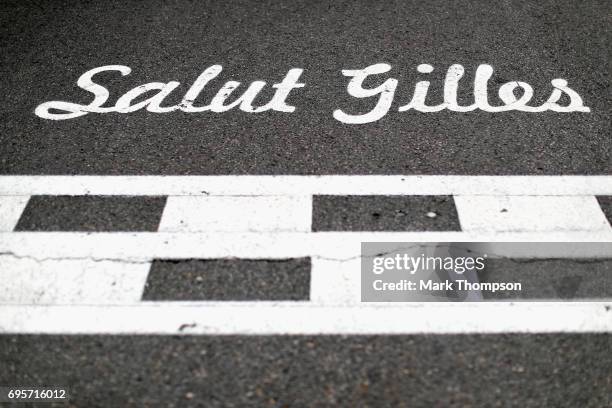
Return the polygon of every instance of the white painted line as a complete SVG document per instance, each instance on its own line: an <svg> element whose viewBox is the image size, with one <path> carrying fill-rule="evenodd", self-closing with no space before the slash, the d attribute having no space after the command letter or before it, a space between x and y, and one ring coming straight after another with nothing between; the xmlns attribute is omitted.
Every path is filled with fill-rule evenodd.
<svg viewBox="0 0 612 408"><path fill-rule="evenodd" d="M311 277L310 300L313 304L322 305L340 305L359 304L361 300L361 258L356 256L345 261L341 261L325 258L320 258L316 257L311 259Z"/></svg>
<svg viewBox="0 0 612 408"><path fill-rule="evenodd" d="M242 196L210 197L174 196L168 198L158 230L162 232L185 232L218 231L232 232L299 231L307 232L311 230L312 206L311 196Z"/></svg>
<svg viewBox="0 0 612 408"><path fill-rule="evenodd" d="M535 258L558 257L612 257L612 230L589 232L521 233L500 233L490 232L479 234L463 232L427 232L397 233L377 232L371 233L355 232L303 233L134 233L124 232L91 234L87 233L33 232L0 233L0 254L8 254L40 260L51 259L76 259L148 261L154 258L215 258L234 257L260 259L265 258L282 258L311 256L339 260L345 260L359 256L361 242L398 242L400 247L407 243L432 242L560 242L544 249L537 247L518 248L514 253L499 251L500 255ZM574 242L598 242L602 245L584 248L575 248ZM492 250L500 250L493 245Z"/></svg>
<svg viewBox="0 0 612 408"><path fill-rule="evenodd" d="M26 206L30 196L0 196L0 232L8 232L13 230Z"/></svg>
<svg viewBox="0 0 612 408"><path fill-rule="evenodd" d="M1 255L0 260L0 304L111 304L134 303L140 301L148 273L149 263L130 263L103 261L99 262L88 260L58 260L38 261L26 258L18 258L8 255Z"/></svg>
<svg viewBox="0 0 612 408"><path fill-rule="evenodd" d="M0 195L32 195L36 194L65 195L199 195L310 195L315 194L348 195L384 194L389 195L573 195L612 195L612 176L428 176L376 175L284 176L240 176L0 176Z"/></svg>
<svg viewBox="0 0 612 408"><path fill-rule="evenodd" d="M134 306L0 306L0 333L63 334L152 334L249 335L386 334L402 334L503 333L507 332L534 333L560 332L573 333L596 332L612 332L612 302L550 303L470 303L386 304L344 307L336 306L318 306L300 302L270 303L266 302L169 304L144 302Z"/></svg>
<svg viewBox="0 0 612 408"><path fill-rule="evenodd" d="M454 198L462 230L467 231L494 231L513 232L527 231L538 232L577 231L605 231L610 229L607 220L594 196L463 196L459 195Z"/></svg>

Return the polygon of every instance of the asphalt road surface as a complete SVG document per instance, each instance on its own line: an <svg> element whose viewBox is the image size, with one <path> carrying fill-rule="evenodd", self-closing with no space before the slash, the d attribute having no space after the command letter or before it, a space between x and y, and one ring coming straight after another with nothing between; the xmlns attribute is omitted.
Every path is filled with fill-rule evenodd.
<svg viewBox="0 0 612 408"><path fill-rule="evenodd" d="M550 182L530 178L516 185L502 178L496 192L505 198L488 198L485 187L472 187L473 179L446 183L445 176L612 176L612 149L609 81L610 3L605 1L301 1L96 1L6 1L0 5L0 95L0 289L0 314L20 316L18 306L47 305L63 298L82 307L73 322L24 312L24 322L0 318L0 386L67 386L73 407L322 407L612 407L612 312L609 305L585 305L596 315L581 327L566 304L548 327L565 327L569 330L535 330L526 307L524 330L457 330L445 335L440 328L392 335L323 330L324 334L296 334L307 322L293 321L291 335L275 334L273 321L263 334L214 334L216 326L195 325L188 319L167 330L164 313L147 312L156 334L132 334L129 328L149 324L131 317L130 303L144 301L261 300L315 301L315 263L327 261L286 247L310 240L290 233L387 231L442 234L428 239L453 241L468 235L524 232L535 239L611 241L612 187L609 177L583 183L553 177ZM294 89L287 100L295 112L172 112L92 113L73 119L53 121L38 117L34 111L41 103L57 100L88 104L93 96L75 83L86 70L108 65L130 66L131 74L103 73L94 78L109 90L108 107L130 89L148 82L181 82L163 104L177 104L200 73L216 63L224 69L199 95L203 104L227 81L279 83L291 68L302 68L303 88ZM304 186L305 203L285 196L242 204L239 197L209 207L225 218L217 223L181 195L224 196L211 190L178 191L190 181L183 178L155 189L156 179L147 186L151 194L134 193L123 179L100 188L83 182L83 186L23 179L23 192L15 192L8 176L61 175L65 176L358 175L442 176L406 184L410 199L394 194L363 197L357 182L339 197ZM552 92L551 79L565 78L591 112L398 112L411 99L416 81L429 80L428 104L442 103L445 72L451 64L462 64L466 71L457 96L462 104L472 104L474 74L480 63L494 66L488 97L493 100L500 84L516 80L531 84L535 106L544 103ZM539 299L554 290L576 300L612 298L612 264L608 258L591 268L580 260L580 273L594 273L580 289L574 283L575 269L548 259L525 270L525 280L538 282L529 300ZM362 69L378 62L392 65L390 73L366 81L363 87L374 87L391 77L399 79L391 110L379 120L356 126L333 118L334 109L363 114L373 108L376 98L351 98L342 69ZM238 197L265 190L268 182L245 184L234 178L214 187ZM494 322L476 321L475 326L521 328L522 322L498 313ZM245 233L260 233L288 254L281 260ZM124 307L125 314L86 314L91 303ZM228 316L228 324L245 333L249 318ZM239 260L231 249L241 245L258 259ZM546 272L562 271L561 280L544 289ZM239 213L252 211L258 222L241 225ZM330 235L326 247L347 244L342 235ZM416 67L424 62L435 67L431 74L418 73ZM30 328L64 326L70 334ZM288 239L272 235L290 223ZM267 101L274 93L268 86L256 101ZM345 327L358 327L361 317L356 314ZM234 274L228 290L223 273ZM47 255L54 249L64 254L55 259ZM216 239L215 232L237 233ZM54 281L67 283L54 292ZM199 267L213 272L202 278ZM101 335L96 328L113 327ZM22 252L13 243L25 242ZM182 239L192 233L194 243ZM28 294L24 287L41 289Z"/></svg>
<svg viewBox="0 0 612 408"><path fill-rule="evenodd" d="M608 80L609 4L605 1L580 2L557 0L521 2L462 1L332 2L237 1L233 2L29 2L3 2L1 32L3 93L0 174L490 174L610 174L611 152ZM202 95L205 102L226 80L278 82L290 68L302 68L305 86L288 97L295 113L271 112L252 114L234 110L223 113L150 113L143 110L127 114L92 114L65 121L49 121L34 116L34 108L45 101L60 100L87 103L92 95L75 86L79 76L91 68L117 64L129 66L133 73L123 77L118 72L101 74L100 79L111 91L110 103L128 90L149 81L179 81L182 85L166 101L176 104L200 73L215 63L225 69ZM443 111L435 113L397 112L397 107L408 102L418 76L416 65L431 63L431 104L440 103L445 69L456 63L466 66L466 76L458 97L467 104L473 99L470 83L478 64L489 63L495 70L490 89L510 80L521 80L533 85L536 100L542 102L552 93L551 79L564 78L582 96L591 113L457 112ZM346 91L348 79L340 74L342 69L359 69L382 62L393 65L390 73L400 81L392 110L379 121L361 125L346 125L331 117L335 108L353 112L370 110L374 101L350 97Z"/></svg>
<svg viewBox="0 0 612 408"><path fill-rule="evenodd" d="M18 380L30 384L69 384L76 406L101 407L111 406L290 407L296 406L441 407L609 407L611 381L608 355L612 342L610 335L519 335L431 336L414 336L218 337L51 336L42 341L33 336L5 336L0 339L0 355L5 363L0 378L4 382Z"/></svg>

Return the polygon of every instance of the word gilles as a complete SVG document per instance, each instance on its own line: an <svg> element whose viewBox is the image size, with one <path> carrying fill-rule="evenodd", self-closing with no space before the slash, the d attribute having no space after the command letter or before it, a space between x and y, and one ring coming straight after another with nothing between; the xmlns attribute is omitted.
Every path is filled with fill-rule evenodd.
<svg viewBox="0 0 612 408"><path fill-rule="evenodd" d="M540 106L527 106L533 95L533 89L528 83L517 81L508 82L499 87L498 96L505 105L491 106L488 100L488 82L493 73L493 69L490 65L482 64L476 69L474 84L474 101L472 105L462 106L457 103L457 93L460 79L464 76L464 67L458 64L454 64L449 67L446 75L444 85L444 102L438 105L430 106L425 104L430 81L420 81L416 83L413 97L409 103L398 108L400 112L407 111L412 109L421 112L436 112L446 109L457 112L466 112L478 109L488 112L501 112L514 110L528 112L541 112L549 110L557 112L590 112L589 108L584 106L582 99L576 92L567 86L567 81L563 79L552 79L553 90L547 101ZM342 70L343 76L352 77L347 87L348 94L357 98L362 98L378 96L377 105L368 113L359 115L351 115L339 110L333 111L334 118L344 123L357 124L368 123L378 120L387 114L393 102L395 91L398 83L397 79L390 78L376 88L365 89L361 86L368 76L383 74L390 70L391 66L387 64L375 64L360 70ZM417 68L418 72L426 74L431 73L434 68L428 64L420 64ZM558 104L564 92L569 98L569 103L566 107ZM522 89L522 94L518 99L513 92L518 89Z"/></svg>
<svg viewBox="0 0 612 408"><path fill-rule="evenodd" d="M221 73L223 66L217 65L210 66L195 80L178 105L162 106L164 99L180 85L178 81L148 83L135 87L118 98L114 106L102 106L108 101L110 94L109 89L92 81L93 76L103 71L117 71L124 76L132 72L129 67L121 65L107 65L87 71L76 81L79 87L93 94L93 99L88 105L63 101L51 101L40 104L35 110L35 114L43 119L58 120L72 119L92 113L128 113L143 109L156 113L166 113L176 111L192 113L207 112L225 112L235 108L251 113L274 111L290 113L295 111L295 107L286 103L292 90L306 86L299 82L303 70L298 68L290 69L281 82L271 85L276 90L269 102L260 106L253 106L254 101L267 84L265 81L252 81L238 97L233 94L242 83L235 81L227 81L212 98L208 105L196 105L196 100L206 85ZM438 112L445 109L456 112L467 112L477 110L492 112L516 111L533 112L553 111L558 112L590 112L577 92L569 88L566 80L557 78L551 81L553 88L548 100L540 106L528 106L534 94L533 89L527 82L514 81L505 83L497 91L502 104L491 105L488 99L488 82L493 74L493 67L485 64L479 65L476 71L473 87L474 103L470 105L460 105L457 100L459 82L464 74L464 66L455 63L448 68L444 83L443 103L436 105L426 105L426 99L430 82L425 80L416 82L411 102L399 107L398 111ZM360 70L343 70L342 74L350 79L346 89L349 95L356 98L377 98L374 107L367 113L351 114L339 109L333 111L333 117L338 121L349 124L362 124L377 121L388 113L393 103L398 82L396 78L388 78L380 86L364 89L363 84L368 77L388 73L391 69L391 65L379 63ZM430 64L421 64L416 68L420 74L430 74L434 69ZM565 106L559 103L564 93L569 101Z"/></svg>

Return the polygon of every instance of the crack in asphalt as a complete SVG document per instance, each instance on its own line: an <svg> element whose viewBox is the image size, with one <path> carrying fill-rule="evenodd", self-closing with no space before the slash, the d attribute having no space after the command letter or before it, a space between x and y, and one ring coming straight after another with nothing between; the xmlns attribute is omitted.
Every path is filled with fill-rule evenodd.
<svg viewBox="0 0 612 408"><path fill-rule="evenodd" d="M459 249L475 255L485 255L490 259L502 259L521 264L553 261L556 260L581 264L594 264L607 262L612 260L612 257L590 258L541 257L543 258L521 257L511 257L491 252L483 253L477 252L470 248L456 245L438 245L416 244L414 245L396 247L391 250L369 255L360 254L347 257L333 257L314 254L306 256L312 259L339 262L347 262L359 259L370 259L387 256L399 253L399 252L423 248L444 249ZM73 260L89 260L95 262L111 262L140 264L149 263L155 260L161 260L169 262L185 262L198 259L256 259L251 257L244 257L231 256L210 258L188 257L181 258L165 257L149 257L145 258L131 257L105 257L83 256L50 256L40 257L33 255L25 255L12 251L0 252L0 256L7 256L19 259L25 259L34 261L40 263L50 261ZM286 257L282 258L255 258L263 261L274 262L281 262L293 257Z"/></svg>

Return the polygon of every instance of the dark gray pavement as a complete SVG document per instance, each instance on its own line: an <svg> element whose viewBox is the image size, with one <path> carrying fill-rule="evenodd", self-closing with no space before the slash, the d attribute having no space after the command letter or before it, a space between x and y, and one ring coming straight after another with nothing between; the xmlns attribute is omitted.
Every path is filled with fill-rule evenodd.
<svg viewBox="0 0 612 408"><path fill-rule="evenodd" d="M0 375L0 384L61 384L69 388L73 406L84 407L394 407L532 407L605 408L611 405L612 375L612 335L571 335L567 334L535 335L499 335L395 336L238 337L76 336L0 336L0 358L4 363Z"/></svg>
<svg viewBox="0 0 612 408"><path fill-rule="evenodd" d="M612 149L609 81L610 1L535 1L298 1L3 1L0 5L0 130L0 174L196 175L221 174L468 174L507 175L612 174ZM559 334L531 335L310 336L0 336L0 385L67 385L75 407L313 407L570 407L601 408L612 406L612 334ZM211 64L223 64L224 71L201 96L207 101L226 80L279 82L290 68L303 68L304 87L288 98L297 112L166 113L92 114L66 121L46 121L33 114L37 105L53 99L87 103L92 96L76 86L76 79L88 69L111 64L128 65L133 71L129 76L99 75L99 80L111 91L111 103L130 88L152 81L181 81L181 86L167 101L176 104L196 77ZM490 95L504 82L520 79L532 85L539 104L548 98L553 78L565 78L582 97L592 113L396 112L411 98L420 62L432 64L430 104L441 102L443 77L449 65L457 62L467 67L459 97L463 104L471 104L474 68L486 62L495 68ZM331 117L335 109L366 112L373 103L349 97L341 70L362 68L382 61L390 64L399 84L392 110L382 120L362 125L345 125ZM161 210L158 203L150 203L134 214L125 209L107 219L30 216L30 229L96 223L151 229ZM382 219L365 221L392 225L402 215L386 205ZM457 225L452 210L444 227ZM422 219L416 226L441 222ZM609 199L601 205L609 216Z"/></svg>
<svg viewBox="0 0 612 408"><path fill-rule="evenodd" d="M19 231L86 231L93 232L116 231L157 231L162 213L166 203L166 196L31 196L14 230Z"/></svg>
<svg viewBox="0 0 612 408"><path fill-rule="evenodd" d="M557 0L541 1L378 1L208 1L194 2L170 1L4 1L0 9L0 75L2 79L2 104L0 108L0 174L512 174L610 174L612 169L610 128L609 57L609 2ZM207 102L226 80L279 82L290 68L303 68L306 87L294 91L288 102L296 106L295 113L267 112L255 114L234 110L224 113L170 113L92 114L65 121L48 121L34 115L35 106L52 99L88 103L92 95L75 86L78 77L91 68L113 64L127 65L133 69L131 75L103 74L97 79L111 90L111 103L130 88L152 81L179 81L182 85L168 99L169 104L177 103L197 76L210 65L221 64L225 69L201 96ZM433 64L429 104L441 102L443 77L449 65L458 62L467 68L458 99L466 105L473 100L471 83L477 64L488 63L494 67L491 98L505 81L522 80L534 86L536 102L544 102L552 92L551 79L564 77L582 97L592 113L456 112L443 111L437 113L397 112L397 108L410 100L416 80L426 79L415 71L419 63ZM331 117L335 109L370 111L373 101L353 98L346 93L347 78L341 75L341 69L359 69L382 61L392 65L391 74L400 81L391 112L377 123L346 125Z"/></svg>
<svg viewBox="0 0 612 408"><path fill-rule="evenodd" d="M154 260L150 268L142 299L146 301L196 301L201 300L234 301L261 300L274 301L310 300L311 258L294 258L292 259L220 259Z"/></svg>
<svg viewBox="0 0 612 408"><path fill-rule="evenodd" d="M457 231L461 229L454 201L452 196L327 196L314 195L313 200L312 231Z"/></svg>

